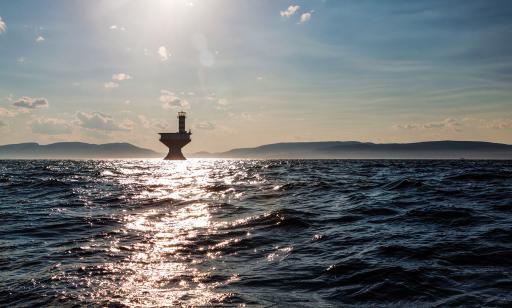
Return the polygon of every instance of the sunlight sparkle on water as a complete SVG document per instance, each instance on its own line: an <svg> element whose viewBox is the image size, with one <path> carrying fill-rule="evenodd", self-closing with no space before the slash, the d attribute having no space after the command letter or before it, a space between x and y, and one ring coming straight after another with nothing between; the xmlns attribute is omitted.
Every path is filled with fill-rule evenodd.
<svg viewBox="0 0 512 308"><path fill-rule="evenodd" d="M203 266L205 259L217 258L223 256L218 248L235 243L241 239L230 239L211 247L197 244L198 240L216 232L212 219L211 207L201 199L222 197L223 192L211 192L204 189L216 175L209 172L207 167L215 162L191 161L158 163L158 168L154 168L153 161L148 161L145 168L140 168L140 162L125 165L115 170L106 170L107 174L122 173L121 184L130 187L146 187L132 198L146 200L150 198L173 206L156 207L152 206L128 213L123 219L124 225L122 232L132 235L137 239L128 244L121 241L111 241L109 251L115 254L126 253L121 262L108 264L107 269L120 274L115 294L123 304L149 306L173 306L184 302L195 305L204 305L221 300L227 295L213 290L223 282L210 281L216 270L210 266ZM237 281L238 273L231 273L228 281ZM219 182L223 185L232 182L234 178L230 177Z"/></svg>

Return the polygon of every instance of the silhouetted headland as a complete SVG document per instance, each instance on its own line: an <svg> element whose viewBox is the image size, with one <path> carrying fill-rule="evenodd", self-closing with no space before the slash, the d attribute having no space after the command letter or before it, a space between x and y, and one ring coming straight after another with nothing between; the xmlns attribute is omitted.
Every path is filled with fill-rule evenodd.
<svg viewBox="0 0 512 308"><path fill-rule="evenodd" d="M213 153L201 152L190 155L191 157L202 158L212 157L225 158L303 158L320 159L324 158L345 159L461 159L512 159L512 145L496 143L475 141L434 141L411 143L379 143L348 141L329 141L327 142L301 142L279 143L264 145L252 148L239 148L220 153Z"/></svg>
<svg viewBox="0 0 512 308"><path fill-rule="evenodd" d="M152 158L159 157L162 155L151 150L135 146L129 143L119 143L93 144L78 142L60 142L46 145L41 145L37 143L29 143L13 144L0 146L0 158L6 159L81 159L104 158Z"/></svg>

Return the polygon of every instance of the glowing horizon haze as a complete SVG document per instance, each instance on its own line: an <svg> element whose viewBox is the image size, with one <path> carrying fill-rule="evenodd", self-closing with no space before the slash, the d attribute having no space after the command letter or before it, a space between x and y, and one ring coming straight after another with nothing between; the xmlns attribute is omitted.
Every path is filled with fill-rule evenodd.
<svg viewBox="0 0 512 308"><path fill-rule="evenodd" d="M0 143L82 141L93 143L128 142L162 152L166 150L156 133L177 131L177 111L188 112L187 128L192 129L192 142L183 151L188 152L206 151L215 152L270 143L293 141L332 141L410 142L432 140L478 140L512 144L512 3L508 1L404 1L314 0L308 1L250 0L159 0L149 1L127 0L19 0L0 2Z"/></svg>

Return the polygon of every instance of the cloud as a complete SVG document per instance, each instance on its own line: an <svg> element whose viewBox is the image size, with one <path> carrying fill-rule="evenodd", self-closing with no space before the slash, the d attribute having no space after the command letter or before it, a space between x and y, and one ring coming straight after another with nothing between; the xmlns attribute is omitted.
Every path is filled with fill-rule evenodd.
<svg viewBox="0 0 512 308"><path fill-rule="evenodd" d="M105 88L108 89L118 88L119 86L119 84L111 81L110 82L106 82L104 85Z"/></svg>
<svg viewBox="0 0 512 308"><path fill-rule="evenodd" d="M444 120L437 122L418 123L414 123L400 124L394 125L395 128L400 129L405 129L409 130L418 129L427 129L425 130L434 129L450 129L454 130L459 131L462 124L457 120L452 118L448 118Z"/></svg>
<svg viewBox="0 0 512 308"><path fill-rule="evenodd" d="M153 119L149 119L144 115L138 115L138 119L141 125L145 128L154 128L163 131L167 129L168 129L169 125L168 124L158 120Z"/></svg>
<svg viewBox="0 0 512 308"><path fill-rule="evenodd" d="M7 28L7 27L6 23L2 20L2 17L0 17L0 34L6 32Z"/></svg>
<svg viewBox="0 0 512 308"><path fill-rule="evenodd" d="M302 24L309 21L311 19L312 13L315 11L311 11L309 12L303 13L300 18L300 19L299 23Z"/></svg>
<svg viewBox="0 0 512 308"><path fill-rule="evenodd" d="M204 122L197 123L195 126L197 129L208 130L214 130L216 127L217 126L213 123L204 121Z"/></svg>
<svg viewBox="0 0 512 308"><path fill-rule="evenodd" d="M429 129L436 128L448 128L456 130L460 129L459 128L462 124L456 120L452 118L448 118L440 122L433 122L427 123L423 125L423 128Z"/></svg>
<svg viewBox="0 0 512 308"><path fill-rule="evenodd" d="M422 125L423 128L428 129L440 128L445 127L445 123L439 122L430 122L432 123L427 123Z"/></svg>
<svg viewBox="0 0 512 308"><path fill-rule="evenodd" d="M173 93L169 91L165 90L161 90L160 96L159 99L161 103L162 101L162 108L167 109L189 109L190 105L188 101L180 98L178 97Z"/></svg>
<svg viewBox="0 0 512 308"><path fill-rule="evenodd" d="M69 123L65 121L60 119L46 118L39 118L32 122L31 123L31 129L33 133L47 135L55 135L70 134L72 131L72 127Z"/></svg>
<svg viewBox="0 0 512 308"><path fill-rule="evenodd" d="M115 25L116 24L112 25L108 28L111 30L118 30L123 31L127 30L124 28L126 27Z"/></svg>
<svg viewBox="0 0 512 308"><path fill-rule="evenodd" d="M112 89L120 87L118 82L127 80L132 79L132 78L129 74L123 73L119 73L117 74L113 74L112 76L112 80L114 81L111 81L104 83L104 87L107 89ZM117 82L113 82L116 81L118 81Z"/></svg>
<svg viewBox="0 0 512 308"><path fill-rule="evenodd" d="M407 129L407 130L419 128L419 125L417 124L412 123L410 124L400 124L394 125L395 128L400 129Z"/></svg>
<svg viewBox="0 0 512 308"><path fill-rule="evenodd" d="M149 128L151 124L151 121L144 115L138 115L137 117L141 125L146 128Z"/></svg>
<svg viewBox="0 0 512 308"><path fill-rule="evenodd" d="M45 38L41 36L38 36L35 40L35 42L40 43L40 42L44 42L45 40Z"/></svg>
<svg viewBox="0 0 512 308"><path fill-rule="evenodd" d="M50 105L49 104L47 100L48 99L42 98L21 97L21 98L14 102L13 105L20 108L29 109L46 108Z"/></svg>
<svg viewBox="0 0 512 308"><path fill-rule="evenodd" d="M17 62L21 64L25 63L26 59L25 57L18 57L16 60Z"/></svg>
<svg viewBox="0 0 512 308"><path fill-rule="evenodd" d="M291 5L284 11L280 11L281 18L282 17L289 18L297 12L300 8L300 6L298 5Z"/></svg>
<svg viewBox="0 0 512 308"><path fill-rule="evenodd" d="M110 115L98 112L94 112L90 113L86 112L76 112L76 121L77 125L87 129L105 131L125 131L130 129L129 125L123 124L121 125L115 122L113 118Z"/></svg>
<svg viewBox="0 0 512 308"><path fill-rule="evenodd" d="M117 74L113 74L112 76L112 80L117 81L122 81L132 79L132 78L129 74L123 73L119 73Z"/></svg>
<svg viewBox="0 0 512 308"><path fill-rule="evenodd" d="M512 128L512 119L496 119L492 120L479 120L479 122L483 124L482 127L485 128L493 129L497 130L504 129L508 129Z"/></svg>
<svg viewBox="0 0 512 308"><path fill-rule="evenodd" d="M512 119L497 118L497 119L469 118L456 119L452 118L447 118L442 121L435 122L419 123L412 123L392 125L396 129L419 130L445 130L443 131L450 130L458 132L463 128L468 129L473 129L484 130L488 129L497 130L512 129Z"/></svg>
<svg viewBox="0 0 512 308"><path fill-rule="evenodd" d="M157 52L159 56L161 61L167 61L170 54L167 49L166 47L162 46L160 47L159 47Z"/></svg>
<svg viewBox="0 0 512 308"><path fill-rule="evenodd" d="M239 114L234 113L230 112L229 114L228 112L229 117L233 118L234 119L241 119L247 121L251 121L255 120L255 117L259 115L253 115L249 113L245 112L243 112Z"/></svg>
<svg viewBox="0 0 512 308"><path fill-rule="evenodd" d="M217 103L218 105L223 106L227 106L229 103L227 99L221 98L217 101Z"/></svg>
<svg viewBox="0 0 512 308"><path fill-rule="evenodd" d="M218 110L225 110L229 109L229 102L228 100L224 98L221 98L216 101L216 106L214 107Z"/></svg>

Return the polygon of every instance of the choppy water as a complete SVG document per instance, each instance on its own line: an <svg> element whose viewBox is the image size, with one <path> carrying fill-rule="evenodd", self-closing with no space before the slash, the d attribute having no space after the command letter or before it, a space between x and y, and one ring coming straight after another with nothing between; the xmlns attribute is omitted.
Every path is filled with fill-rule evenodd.
<svg viewBox="0 0 512 308"><path fill-rule="evenodd" d="M333 160L279 161L190 160L186 162L130 161L0 161L0 306L78 305L101 306L178 306L225 305L269 306L410 305L472 305L505 306L512 303L512 161L339 161Z"/></svg>

